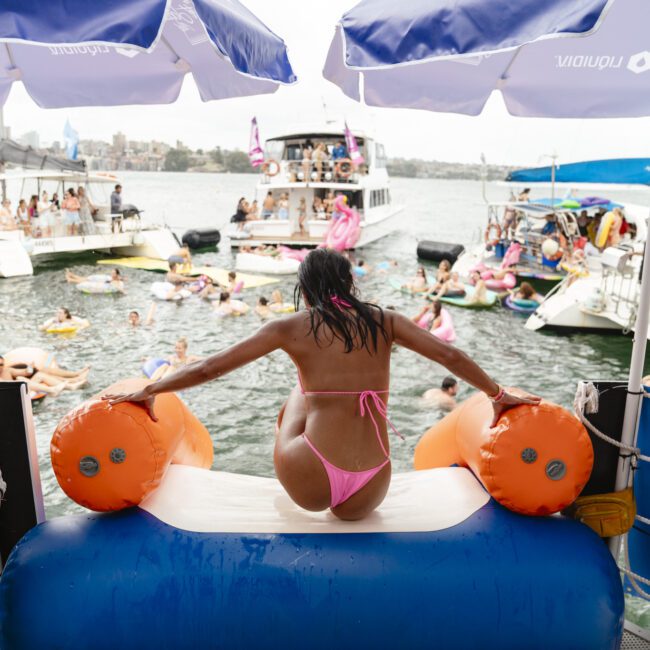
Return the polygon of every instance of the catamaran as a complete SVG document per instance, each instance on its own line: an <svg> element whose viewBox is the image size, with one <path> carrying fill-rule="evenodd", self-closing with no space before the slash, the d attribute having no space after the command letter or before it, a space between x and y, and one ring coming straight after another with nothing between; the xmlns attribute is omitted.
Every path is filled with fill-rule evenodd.
<svg viewBox="0 0 650 650"><path fill-rule="evenodd" d="M91 219L81 223L78 234L70 234L60 211L54 208L49 211L48 227L24 228L15 223L0 230L0 278L33 275L35 265L42 261L65 255L93 251L106 251L125 256L140 256L166 260L178 249L179 245L171 230L164 226L144 222L140 217L140 211L133 206L123 206L121 213L111 214L109 194L119 180L113 174L70 171L46 171L40 170L0 174L0 184L6 185L8 196L18 198L41 197L43 191L47 191L50 197L56 192L61 198L68 187L83 187L96 209Z"/></svg>
<svg viewBox="0 0 650 650"><path fill-rule="evenodd" d="M258 160L261 174L256 193L258 204L262 207L267 196L272 198L273 208L266 213L262 210L262 218L248 222L242 226L233 225L228 232L232 248L263 244L281 244L291 246L314 247L324 243L326 234L337 215L331 208L336 196L344 196L348 206L357 211L361 217L359 237L353 247L361 247L390 233L396 226L396 218L404 207L395 204L391 195L386 156L383 145L362 131L355 131L354 136L345 126L337 127L330 124L294 130L268 138Z"/></svg>

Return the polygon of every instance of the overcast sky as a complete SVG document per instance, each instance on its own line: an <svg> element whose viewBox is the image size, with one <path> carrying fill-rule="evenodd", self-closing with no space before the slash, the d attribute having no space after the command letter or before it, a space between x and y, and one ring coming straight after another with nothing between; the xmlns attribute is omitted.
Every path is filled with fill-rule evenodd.
<svg viewBox="0 0 650 650"><path fill-rule="evenodd" d="M38 109L19 83L15 84L5 108L5 121L15 137L29 130L38 130L45 141L60 140L67 117L82 137L110 140L113 133L121 129L132 140L156 139L174 143L178 138L193 148L247 148L250 117L257 115L262 137L308 122L345 117L351 126L373 131L378 139L386 144L388 155L450 161L478 162L482 151L492 163L535 165L549 164L548 155L556 153L564 163L583 159L650 155L650 118L601 120L551 120L515 118L508 115L498 95L493 96L482 116L474 117L430 113L422 111L366 108L345 97L339 89L322 78L321 71L336 22L343 12L355 4L354 0L328 0L322 3L303 0L242 0L249 8L287 42L290 59L300 82L263 97L201 103L191 78L187 79L179 100L174 105L50 110Z"/></svg>

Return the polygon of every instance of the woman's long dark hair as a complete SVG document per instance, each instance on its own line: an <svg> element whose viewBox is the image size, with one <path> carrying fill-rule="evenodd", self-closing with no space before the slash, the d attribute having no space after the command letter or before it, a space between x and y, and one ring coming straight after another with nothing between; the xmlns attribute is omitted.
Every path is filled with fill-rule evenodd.
<svg viewBox="0 0 650 650"><path fill-rule="evenodd" d="M353 280L351 263L342 254L326 249L316 249L308 254L298 269L298 282L294 291L294 304L298 311L301 295L309 307L310 321L310 333L314 335L316 342L320 344L319 333L324 324L332 333L333 337L342 341L346 352L364 348L371 352L377 351L379 332L387 342L389 337L384 325L384 313L380 307L360 300Z"/></svg>

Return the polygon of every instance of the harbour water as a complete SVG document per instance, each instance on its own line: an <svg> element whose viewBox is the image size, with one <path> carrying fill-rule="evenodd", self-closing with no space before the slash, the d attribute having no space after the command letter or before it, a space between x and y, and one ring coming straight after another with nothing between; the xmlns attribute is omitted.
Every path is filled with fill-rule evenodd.
<svg viewBox="0 0 650 650"><path fill-rule="evenodd" d="M239 318L217 319L210 304L193 297L179 304L158 301L153 325L134 329L127 324L127 312L136 308L144 317L151 303L150 284L161 277L151 272L125 269L128 290L125 296L83 295L65 282L63 270L67 265L81 275L109 269L95 265L100 256L89 255L38 266L35 276L0 280L0 351L27 345L53 350L62 366L73 368L92 365L89 384L80 392L65 392L34 407L34 415L47 513L49 517L81 510L59 489L49 461L49 441L59 419L74 406L118 379L139 375L144 358L170 355L179 336L187 338L191 354L209 355L246 336L259 326L259 319L252 313ZM625 378L631 351L631 338L620 335L566 334L526 331L523 317L501 308L478 311L451 308L460 346L502 384L519 386L570 408L578 379ZM184 392L183 397L211 433L216 451L214 467L226 471L273 476L272 454L274 422L279 409L297 379L294 367L283 353L277 352L211 384ZM418 264L415 253L418 238L472 244L484 229L486 214L480 182L398 179L391 181L394 200L405 205L398 231L355 254L371 265L392 258L400 264L395 274L405 278L412 276ZM216 175L126 172L121 175L125 202L137 204L147 219L167 222L179 235L191 227L223 227L241 196L252 198L256 177L252 175ZM405 437L405 441L393 438L391 454L395 472L411 470L414 447L424 431L443 415L422 403L423 391L440 384L446 370L402 348L393 353L389 416ZM386 275L371 274L357 284L364 298L414 316L422 301L390 288ZM41 333L36 328L62 305L90 320L92 326L76 335L65 337ZM225 268L234 267L234 256L226 240L217 251L195 255L195 262ZM253 306L258 297L280 287L286 300L292 299L295 277L289 275L273 286L245 291L244 300ZM650 612L644 602L632 598L627 609L639 624L650 623ZM488 199L507 199L507 188L489 184ZM637 192L612 195L616 199L644 203L648 197ZM462 384L459 399L468 396L472 389Z"/></svg>

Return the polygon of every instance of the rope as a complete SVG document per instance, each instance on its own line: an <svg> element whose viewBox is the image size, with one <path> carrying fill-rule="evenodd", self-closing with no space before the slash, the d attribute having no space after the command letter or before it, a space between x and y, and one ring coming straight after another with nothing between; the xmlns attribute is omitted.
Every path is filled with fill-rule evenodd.
<svg viewBox="0 0 650 650"><path fill-rule="evenodd" d="M584 413L597 413L599 406L599 395L598 391L592 382L579 382L574 402L574 411L579 420L595 435L610 444L626 452L635 459L650 462L650 457L641 454L640 449L620 442L603 433L584 417ZM619 565L619 570L627 576L634 590L643 598L650 600L650 594L639 585L650 586L650 580L634 572L630 568L629 554L627 541L629 536L625 534L622 539L625 566ZM650 525L650 519L637 514L634 518L643 524ZM650 397L644 390L643 397Z"/></svg>
<svg viewBox="0 0 650 650"><path fill-rule="evenodd" d="M573 406L575 414L585 427L586 427L595 435L610 444L644 462L650 462L650 456L644 456L639 448L623 443L609 436L598 429L583 415L586 413L597 413L599 406L599 395L598 391L592 382L580 382L579 381Z"/></svg>

